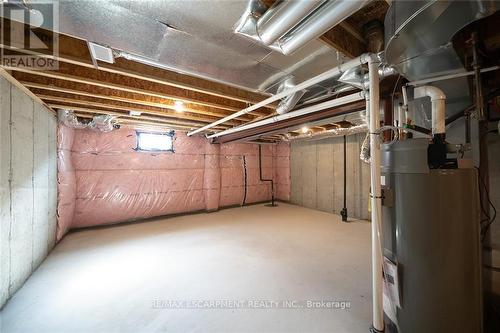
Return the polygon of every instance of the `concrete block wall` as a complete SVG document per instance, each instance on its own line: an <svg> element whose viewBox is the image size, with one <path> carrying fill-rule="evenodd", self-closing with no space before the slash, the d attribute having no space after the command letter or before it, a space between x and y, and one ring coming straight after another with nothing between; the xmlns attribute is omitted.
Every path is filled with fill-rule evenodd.
<svg viewBox="0 0 500 333"><path fill-rule="evenodd" d="M296 141L291 144L290 162L291 182L291 203L306 207L339 214L343 206L343 136L315 141ZM360 219L370 219L368 205L370 181L369 165L359 160L360 148L366 134L362 133L347 136L347 207L349 217Z"/></svg>
<svg viewBox="0 0 500 333"><path fill-rule="evenodd" d="M57 188L56 173L56 117L3 77L0 76L0 159L1 163L0 176L0 221L1 247L0 266L1 270L0 289L0 308L6 301L25 281L44 259L55 244Z"/></svg>

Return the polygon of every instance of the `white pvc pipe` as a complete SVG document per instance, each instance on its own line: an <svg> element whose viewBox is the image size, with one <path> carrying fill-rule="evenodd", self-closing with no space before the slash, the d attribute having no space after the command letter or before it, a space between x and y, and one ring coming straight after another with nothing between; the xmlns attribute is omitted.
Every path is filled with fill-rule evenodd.
<svg viewBox="0 0 500 333"><path fill-rule="evenodd" d="M406 85L409 86L417 86L425 84L439 81L452 79L461 77L470 76L475 74L475 71L466 71L468 72L464 72L446 75L439 76L421 80L408 82ZM482 73L486 73L491 71L498 70L500 69L500 66L496 65L498 66L493 66L481 69L480 72Z"/></svg>
<svg viewBox="0 0 500 333"><path fill-rule="evenodd" d="M359 93L352 94L304 108L294 111L279 115L264 119L260 121L255 122L246 124L233 128L228 129L214 134L207 137L209 138L213 138L235 133L253 128L262 126L280 121L305 115L322 110L342 105L361 100L365 98L364 92L357 92Z"/></svg>
<svg viewBox="0 0 500 333"><path fill-rule="evenodd" d="M398 125L399 127L403 127L406 122L406 118L403 105L401 104L399 104L397 109L398 111L398 117L399 123Z"/></svg>
<svg viewBox="0 0 500 333"><path fill-rule="evenodd" d="M378 130L380 126L379 84L379 74L378 72L379 60L371 60L369 63L369 102L367 105L369 109L370 119L369 125L370 139L370 149L371 161L370 165L371 181L371 206L372 252L372 275L373 309L373 328L379 331L384 331L382 294L383 288L382 264L383 266L381 246L381 181L381 158L379 137Z"/></svg>
<svg viewBox="0 0 500 333"><path fill-rule="evenodd" d="M436 87L432 86L421 86L414 89L414 98L416 99L426 97L430 97L432 105L432 111L431 115L432 119L432 134L445 134L445 105L446 97L442 90Z"/></svg>
<svg viewBox="0 0 500 333"><path fill-rule="evenodd" d="M408 110L408 103L407 88L406 86L402 86L403 107L403 109L405 124L407 124L409 123Z"/></svg>
<svg viewBox="0 0 500 333"><path fill-rule="evenodd" d="M246 114L258 109L283 98L297 91L305 89L342 73L351 68L359 66L366 63L371 59L376 57L375 55L368 53L360 56L338 66L301 83L288 90L276 94L260 102L232 114L207 125L187 133L188 136L207 130L215 126Z"/></svg>
<svg viewBox="0 0 500 333"><path fill-rule="evenodd" d="M404 127L404 126L406 123L406 113L404 108L402 104L400 103L398 106L397 110L398 112L398 117L397 117L399 122L398 127ZM399 137L400 139L403 138L404 132L401 130L399 130Z"/></svg>

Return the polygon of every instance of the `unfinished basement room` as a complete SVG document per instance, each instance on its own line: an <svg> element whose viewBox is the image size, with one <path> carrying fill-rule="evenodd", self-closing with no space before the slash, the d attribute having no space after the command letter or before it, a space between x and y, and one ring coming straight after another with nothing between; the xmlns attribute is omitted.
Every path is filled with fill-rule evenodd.
<svg viewBox="0 0 500 333"><path fill-rule="evenodd" d="M230 332L443 333L499 333L500 329L500 139L500 0L1 0L0 7L0 333Z"/></svg>

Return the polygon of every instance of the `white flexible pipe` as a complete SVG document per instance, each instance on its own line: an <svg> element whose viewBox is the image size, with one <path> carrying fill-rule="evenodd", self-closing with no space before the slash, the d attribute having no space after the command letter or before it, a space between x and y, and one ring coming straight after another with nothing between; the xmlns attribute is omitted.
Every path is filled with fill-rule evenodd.
<svg viewBox="0 0 500 333"><path fill-rule="evenodd" d="M351 68L359 66L366 63L371 59L376 57L375 55L368 53L360 56L338 66L301 83L290 89L276 94L260 102L232 114L207 125L187 133L188 137L198 133L204 131L222 123L223 123L251 112L285 97L297 91L302 90L340 74Z"/></svg>
<svg viewBox="0 0 500 333"><path fill-rule="evenodd" d="M432 105L432 134L445 134L445 105L446 97L442 90L436 87L432 86L421 86L414 89L414 98L416 99L426 97L430 97Z"/></svg>
<svg viewBox="0 0 500 333"><path fill-rule="evenodd" d="M379 76L378 69L380 62L372 59L369 63L369 102L368 104L370 117L369 124L371 162L370 166L371 180L371 205L372 237L372 264L373 320L373 328L379 331L384 331L382 294L383 288L382 264L381 235L380 236L381 226L381 158L379 136L378 131L380 127L379 83Z"/></svg>

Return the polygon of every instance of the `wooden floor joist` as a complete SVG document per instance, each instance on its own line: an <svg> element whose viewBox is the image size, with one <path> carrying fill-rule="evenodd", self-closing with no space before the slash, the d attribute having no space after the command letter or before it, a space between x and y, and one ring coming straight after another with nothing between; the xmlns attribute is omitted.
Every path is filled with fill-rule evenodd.
<svg viewBox="0 0 500 333"><path fill-rule="evenodd" d="M57 71L49 71L35 70L18 67L4 67L8 70L25 73L32 75L63 80L124 91L132 93L137 93L151 96L183 101L183 102L233 111L238 111L247 105L237 102L227 103L216 97L208 97L196 96L192 92L186 91L176 91L165 89L161 86L151 84L135 79L126 78L113 74L104 75L97 70L80 67Z"/></svg>
<svg viewBox="0 0 500 333"><path fill-rule="evenodd" d="M156 122L154 121L143 120L139 119L121 116L116 120L118 124L128 126L126 125L131 125L135 129L147 129L145 130L153 129L162 131L171 130L177 130L184 131L189 130L192 126L176 125ZM79 112L75 112L75 115L79 117L79 118L92 119L94 115L90 113ZM218 130L214 130L214 132L218 132Z"/></svg>
<svg viewBox="0 0 500 333"><path fill-rule="evenodd" d="M150 66L122 58L115 58L115 64L110 64L98 62L99 68L103 71L141 79L183 89L241 102L254 104L268 97L268 95L240 88L227 85L202 78L180 74L173 71L156 67ZM59 41L59 49L58 56L54 56L50 54L44 55L48 58L54 59L61 63L77 65L90 68L94 68L86 41L74 37L63 35L58 35ZM30 50L24 50L16 49L13 51L30 54ZM13 50L8 45L0 44L0 47ZM52 34L49 32L37 31L37 34ZM36 50L42 53L45 50ZM9 28L7 23L5 29ZM45 40L51 40L50 37ZM276 106L269 106L272 108Z"/></svg>
<svg viewBox="0 0 500 333"><path fill-rule="evenodd" d="M74 98L88 97L109 100L109 105L114 105L114 102L124 102L144 106L151 106L164 109L175 110L175 106L172 100L156 98L136 94L122 93L118 91L111 91L108 89L103 88L99 89L98 93L93 89L87 89L93 87L86 87L82 85L79 90L66 88L52 85L47 85L25 81L21 81L22 84L30 89L35 95L47 95L59 97L71 96ZM218 110L214 108L205 108L189 104L185 104L184 109L186 112L217 117L224 117L230 114L230 112L223 110ZM249 121L255 118L250 115L245 115L234 119L242 121Z"/></svg>
<svg viewBox="0 0 500 333"><path fill-rule="evenodd" d="M103 103L96 99L90 100L53 96L49 95L38 94L38 97L49 104L56 102L63 104L68 103L74 105L89 106L113 110L118 110L126 112L133 111L137 111L149 115L176 118L182 117L182 119L191 120L210 123L218 119L214 117L196 115L186 112L180 113L173 111L164 110L154 107L137 107L137 106L125 103L109 105L109 104ZM242 123L238 121L228 122L227 125L238 125Z"/></svg>
<svg viewBox="0 0 500 333"><path fill-rule="evenodd" d="M48 103L52 108L61 109L68 109L72 110L76 112L85 113L89 113L94 115L101 114L106 114L119 117L124 117L131 118L139 120L147 120L154 121L165 124L178 125L182 125L191 128L195 128L202 125L204 123L188 121L183 121L179 120L160 117L144 116L142 115L137 117L131 116L127 113L107 110L103 110L98 108L92 107L91 108L74 105L70 105L53 103ZM217 129L227 129L227 126L218 125Z"/></svg>
<svg viewBox="0 0 500 333"><path fill-rule="evenodd" d="M57 55L50 55L49 51L37 50L46 53L41 56L57 60L59 64L59 70L46 71L15 67L6 67L17 81L21 82L35 96L52 108L62 107L75 110L80 114L88 116L95 114L112 114L120 117L120 121L147 122L152 123L157 122L163 126L166 122L178 128L192 129L220 119L267 98L269 94L210 80L204 77L182 74L173 70L126 59L118 50L114 50L115 63L111 64L92 60L86 40L64 35L58 35L59 47ZM365 51L366 43L362 32L365 25L370 19L383 17L388 5L382 0L374 0L372 3L326 33L320 38L347 55L354 57ZM216 131L272 116L275 112L276 102L215 127ZM15 49L6 45L10 36L8 32L16 23L4 20L2 27L5 37L0 46L7 54L35 54L31 51ZM54 32L38 29L36 34L44 40L54 40ZM176 112L176 101L182 101L184 112ZM143 114L136 119L129 116L131 110L138 111ZM264 0L269 6L274 4L277 0ZM326 129L317 127L312 129L320 131Z"/></svg>

